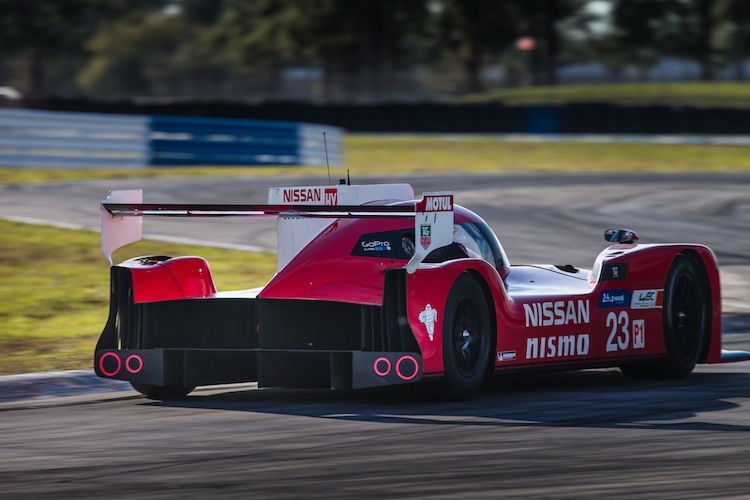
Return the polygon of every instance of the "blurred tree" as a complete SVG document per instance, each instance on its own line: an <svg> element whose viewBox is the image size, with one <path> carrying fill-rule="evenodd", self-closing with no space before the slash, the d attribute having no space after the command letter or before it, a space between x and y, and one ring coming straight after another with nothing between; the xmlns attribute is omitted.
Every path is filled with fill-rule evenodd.
<svg viewBox="0 0 750 500"><path fill-rule="evenodd" d="M219 20L224 8L224 0L173 0L173 4L178 8L182 16L190 23L201 25L213 25Z"/></svg>
<svg viewBox="0 0 750 500"><path fill-rule="evenodd" d="M611 57L622 65L633 64L644 72L656 62L667 41L675 37L679 32L679 26L673 13L680 0L618 0L614 7L612 16L614 31L607 46Z"/></svg>
<svg viewBox="0 0 750 500"><path fill-rule="evenodd" d="M0 0L0 43L5 53L14 52L22 54L28 58L29 86L25 93L32 98L38 96L47 91L45 84L45 63L52 57L60 58L83 53L84 43L103 21L143 8L147 5L159 6L164 2L144 0L76 0L70 1L48 0Z"/></svg>
<svg viewBox="0 0 750 500"><path fill-rule="evenodd" d="M678 48L675 52L679 55L696 60L700 66L700 79L707 81L713 80L715 76L714 48L713 44L714 32L719 18L717 6L720 5L714 0L692 0L678 3L678 11L683 21L683 29L678 41Z"/></svg>
<svg viewBox="0 0 750 500"><path fill-rule="evenodd" d="M532 84L537 85L556 85L561 47L558 25L562 21L579 14L583 7L587 4L587 0L515 0L517 25L521 27L523 35L532 37L536 42L536 47L531 53L531 62Z"/></svg>
<svg viewBox="0 0 750 500"><path fill-rule="evenodd" d="M729 69L731 78L743 82L747 77L746 65L747 49L750 45L750 3L746 0L716 0L712 10L713 26L711 41L711 46L714 66Z"/></svg>
<svg viewBox="0 0 750 500"><path fill-rule="evenodd" d="M486 59L491 54L496 54L512 46L521 31L518 22L518 2L497 2L489 0L444 0L439 2L436 11L439 17L441 45L456 55L461 61L466 79L466 91L471 92L478 92L482 90L481 72Z"/></svg>
<svg viewBox="0 0 750 500"><path fill-rule="evenodd" d="M700 66L700 79L705 80L714 80L714 32L721 13L716 0L617 0L613 12L613 23L616 29L614 37L621 53L623 62L635 64L645 70L663 55L672 55L695 60Z"/></svg>
<svg viewBox="0 0 750 500"><path fill-rule="evenodd" d="M563 20L577 13L586 4L586 0L511 0L500 2L488 0L443 0L441 22L444 45L462 60L467 80L467 91L474 92L481 90L481 69L488 55L497 54L510 49L519 37L533 38L533 48L529 50L530 71L533 85L553 85L557 83L557 73L560 51L560 38L557 25Z"/></svg>
<svg viewBox="0 0 750 500"><path fill-rule="evenodd" d="M398 0L361 0L354 2L347 0L318 0L308 12L299 32L300 40L305 40L302 55L309 61L323 65L327 76L337 73L344 74L344 90L350 94L364 88L377 94L390 74L407 61L411 62L414 54L410 45L422 32L426 16L426 3L422 0L411 0L406 2ZM325 86L330 90L332 83L329 78Z"/></svg>
<svg viewBox="0 0 750 500"><path fill-rule="evenodd" d="M185 24L185 28L191 36L180 43L171 62L173 71L179 72L185 88L185 81L190 83L188 91L201 96L215 96L220 94L221 85L232 73L233 62L224 50L217 46L212 39L211 34L213 27L220 19L225 8L225 0L176 0L175 5Z"/></svg>
<svg viewBox="0 0 750 500"><path fill-rule="evenodd" d="M191 40L196 34L196 29L180 15L156 11L137 17L127 17L113 23L103 23L86 45L92 55L78 77L79 84L92 95L106 96L140 94L172 94L179 84L179 73L175 55L186 40Z"/></svg>
<svg viewBox="0 0 750 500"><path fill-rule="evenodd" d="M230 72L237 73L246 67L256 71L266 70L270 73L272 82L269 88L274 89L280 87L280 73L286 63L294 62L299 56L300 49L294 36L305 13L298 3L287 0L259 0L252 2L240 0L226 0L216 21L192 46L194 51L206 53L223 54Z"/></svg>
<svg viewBox="0 0 750 500"><path fill-rule="evenodd" d="M345 74L345 85L349 91L362 90L361 81L370 82L377 89L384 73L392 71L409 52L403 49L424 18L425 0L411 0L407 2L396 0L312 0L302 3L289 0L257 0L253 2L238 0L226 0L224 9L218 21L203 40L208 45L226 50L237 63L258 68L262 66L277 76L282 68L291 64L316 64L322 66L326 76L327 88L331 86L331 77L336 74Z"/></svg>
<svg viewBox="0 0 750 500"><path fill-rule="evenodd" d="M722 19L729 29L729 40L726 41L727 49L734 66L734 79L741 81L746 79L745 63L747 54L746 49L750 44L750 3L746 0L725 0L724 9Z"/></svg>

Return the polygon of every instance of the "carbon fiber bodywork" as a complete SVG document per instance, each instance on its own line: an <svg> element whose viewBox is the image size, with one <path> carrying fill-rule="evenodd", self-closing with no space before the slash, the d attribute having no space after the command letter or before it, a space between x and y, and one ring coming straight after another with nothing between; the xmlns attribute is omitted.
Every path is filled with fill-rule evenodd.
<svg viewBox="0 0 750 500"><path fill-rule="evenodd" d="M261 387L317 388L350 389L415 381L421 379L421 359L420 350L406 319L405 270L394 270L386 273L383 306L376 306L328 301L312 301L288 299L228 298L217 297L134 303L131 271L128 267L113 266L109 318L97 345L95 368L100 376L159 386L179 385L186 386L257 381Z"/></svg>

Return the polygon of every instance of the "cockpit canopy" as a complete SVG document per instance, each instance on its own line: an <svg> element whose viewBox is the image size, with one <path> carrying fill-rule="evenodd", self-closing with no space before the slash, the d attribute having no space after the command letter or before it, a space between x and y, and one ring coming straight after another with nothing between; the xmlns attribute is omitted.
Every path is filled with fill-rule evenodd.
<svg viewBox="0 0 750 500"><path fill-rule="evenodd" d="M468 256L481 258L495 267L503 278L510 272L510 265L506 254L495 233L483 219L473 212L463 207L455 205L454 242L463 248Z"/></svg>

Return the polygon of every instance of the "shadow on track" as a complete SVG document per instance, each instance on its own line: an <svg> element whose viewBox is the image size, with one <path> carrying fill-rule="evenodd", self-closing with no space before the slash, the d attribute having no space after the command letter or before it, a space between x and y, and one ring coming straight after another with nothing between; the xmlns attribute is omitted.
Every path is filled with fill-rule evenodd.
<svg viewBox="0 0 750 500"><path fill-rule="evenodd" d="M208 395L197 394L180 401L144 402L144 405L247 412L369 422L496 427L527 427L531 426L613 428L707 431L750 431L750 425L714 423L707 413L731 410L740 407L733 399L750 398L750 373L695 373L686 379L674 381L636 381L626 378L616 370L591 370L555 374L496 376L471 400L462 402L445 402L432 400L415 386L348 392L273 389L245 390Z"/></svg>

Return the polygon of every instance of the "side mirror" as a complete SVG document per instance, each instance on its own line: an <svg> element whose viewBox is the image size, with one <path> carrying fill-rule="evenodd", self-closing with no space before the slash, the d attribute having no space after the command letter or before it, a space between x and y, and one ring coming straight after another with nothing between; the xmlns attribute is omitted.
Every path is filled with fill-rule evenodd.
<svg viewBox="0 0 750 500"><path fill-rule="evenodd" d="M616 243L633 244L637 242L639 238L636 233L630 230L624 229L609 229L605 231L604 236L605 240L612 243Z"/></svg>

